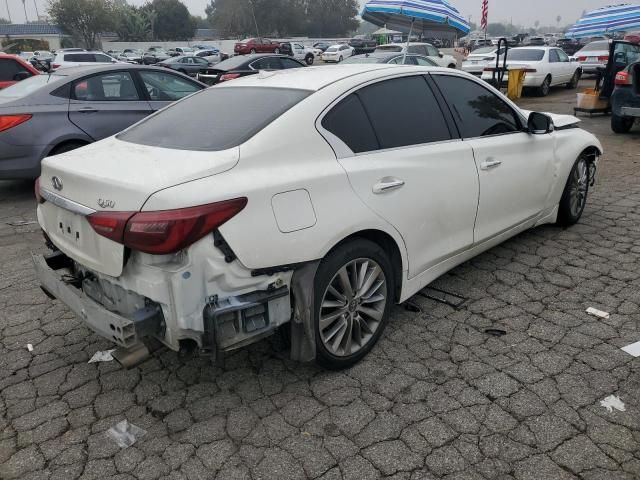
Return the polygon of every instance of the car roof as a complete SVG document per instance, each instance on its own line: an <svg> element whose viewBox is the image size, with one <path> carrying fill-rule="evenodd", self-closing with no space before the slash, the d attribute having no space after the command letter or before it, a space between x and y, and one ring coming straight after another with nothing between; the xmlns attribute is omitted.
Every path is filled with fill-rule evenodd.
<svg viewBox="0 0 640 480"><path fill-rule="evenodd" d="M557 47L541 45L539 46L531 46L513 47L509 49L511 50L543 50L560 49Z"/></svg>
<svg viewBox="0 0 640 480"><path fill-rule="evenodd" d="M175 73L175 71L167 70L167 68L158 67L135 64L130 64L122 62L124 63L90 66L82 66L65 68L59 69L51 73L55 75L61 75L73 78L92 74L112 71L131 70L153 70L165 73Z"/></svg>
<svg viewBox="0 0 640 480"><path fill-rule="evenodd" d="M355 76L381 70L391 70L395 72L405 67L408 72L416 72L418 68L427 71L434 71L451 72L451 69L439 67L431 67L405 66L389 64L372 63L370 64L341 64L333 66L314 66L303 68L289 69L272 71L248 76L216 86L215 88L223 88L231 86L252 86L278 88L305 89L303 90L317 91L333 83Z"/></svg>

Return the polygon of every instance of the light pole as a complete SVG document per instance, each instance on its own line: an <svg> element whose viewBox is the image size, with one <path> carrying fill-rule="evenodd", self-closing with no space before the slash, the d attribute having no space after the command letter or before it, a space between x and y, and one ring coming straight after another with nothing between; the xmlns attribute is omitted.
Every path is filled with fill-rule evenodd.
<svg viewBox="0 0 640 480"><path fill-rule="evenodd" d="M250 5L253 18L257 37L260 38L260 36L257 22L255 14L255 10L253 0L248 0L249 4Z"/></svg>
<svg viewBox="0 0 640 480"><path fill-rule="evenodd" d="M9 7L8 0L5 0L7 12L10 23L12 23L12 20L10 11Z"/></svg>
<svg viewBox="0 0 640 480"><path fill-rule="evenodd" d="M28 18L26 8L26 0L22 0L24 10L25 18L25 23L29 22L28 21Z"/></svg>
<svg viewBox="0 0 640 480"><path fill-rule="evenodd" d="M37 5L37 0L32 0L34 1L34 5L36 13L36 20L40 21L39 13Z"/></svg>

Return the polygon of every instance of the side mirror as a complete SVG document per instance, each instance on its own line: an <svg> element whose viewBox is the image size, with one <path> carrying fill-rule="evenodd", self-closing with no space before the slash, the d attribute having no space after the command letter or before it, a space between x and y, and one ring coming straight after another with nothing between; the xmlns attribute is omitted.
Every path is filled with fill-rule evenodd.
<svg viewBox="0 0 640 480"><path fill-rule="evenodd" d="M20 71L13 76L13 80L16 81L21 81L31 77L31 74L29 72L25 71Z"/></svg>
<svg viewBox="0 0 640 480"><path fill-rule="evenodd" d="M570 57L570 62L572 62L573 63L578 61L577 58L574 57Z"/></svg>
<svg viewBox="0 0 640 480"><path fill-rule="evenodd" d="M444 54L441 52L439 52L438 55L441 59L442 58L444 57Z"/></svg>
<svg viewBox="0 0 640 480"><path fill-rule="evenodd" d="M552 119L547 115L540 113L536 112L532 112L528 119L528 132L531 134L535 134L537 135L550 133L554 131L554 127Z"/></svg>

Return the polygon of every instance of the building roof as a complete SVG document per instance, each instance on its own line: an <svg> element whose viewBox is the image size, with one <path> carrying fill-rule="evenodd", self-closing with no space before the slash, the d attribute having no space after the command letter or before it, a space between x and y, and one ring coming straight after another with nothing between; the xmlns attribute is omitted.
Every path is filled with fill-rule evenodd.
<svg viewBox="0 0 640 480"><path fill-rule="evenodd" d="M17 36L58 35L62 35L62 30L57 25L34 23L28 24L0 24L0 36Z"/></svg>

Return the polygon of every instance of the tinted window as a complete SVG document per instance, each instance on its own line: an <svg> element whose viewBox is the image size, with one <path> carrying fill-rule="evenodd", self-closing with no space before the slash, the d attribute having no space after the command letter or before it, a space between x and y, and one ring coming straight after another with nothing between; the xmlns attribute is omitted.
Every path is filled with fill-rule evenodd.
<svg viewBox="0 0 640 480"><path fill-rule="evenodd" d="M200 87L178 76L162 72L154 72L139 72L151 100L158 101L175 101L202 89Z"/></svg>
<svg viewBox="0 0 640 480"><path fill-rule="evenodd" d="M298 62L292 59L288 58L281 58L280 60L283 69L299 68L303 66Z"/></svg>
<svg viewBox="0 0 640 480"><path fill-rule="evenodd" d="M75 99L85 101L134 101L139 100L139 96L131 75L127 72L117 72L100 75L97 75L74 82L72 90Z"/></svg>
<svg viewBox="0 0 640 480"><path fill-rule="evenodd" d="M600 41L596 42L592 42L587 44L583 49L585 51L609 51L609 42L607 41Z"/></svg>
<svg viewBox="0 0 640 480"><path fill-rule="evenodd" d="M488 89L471 80L459 77L435 75L433 77L447 102L459 126L463 138L472 138L513 132L519 130L519 121L510 106Z"/></svg>
<svg viewBox="0 0 640 480"><path fill-rule="evenodd" d="M342 140L353 152L357 153L377 150L379 146L371 125L358 96L354 94L351 94L335 106L322 120L322 126Z"/></svg>
<svg viewBox="0 0 640 480"><path fill-rule="evenodd" d="M552 63L559 63L560 61L560 59L557 51L555 50L550 50L549 53L549 62Z"/></svg>
<svg viewBox="0 0 640 480"><path fill-rule="evenodd" d="M433 94L422 76L414 76L387 80L362 88L358 93L375 131L382 149L414 145L451 139L448 128Z"/></svg>
<svg viewBox="0 0 640 480"><path fill-rule="evenodd" d="M258 60L252 63L251 66L253 69L260 70L278 70L282 68L281 63L279 57L266 57Z"/></svg>
<svg viewBox="0 0 640 480"><path fill-rule="evenodd" d="M113 59L106 55L100 54L96 54L94 55L96 63L97 62L112 62Z"/></svg>
<svg viewBox="0 0 640 480"><path fill-rule="evenodd" d="M204 90L200 93L173 104L158 114L147 118L130 129L118 135L119 139L134 143L168 148L192 150L215 151L227 149L242 144L311 93L305 90L274 88L244 87L216 87Z"/></svg>
<svg viewBox="0 0 640 480"><path fill-rule="evenodd" d="M507 56L508 60L531 61L540 61L544 58L545 52L544 50L536 49L519 49L515 48L508 51Z"/></svg>
<svg viewBox="0 0 640 480"><path fill-rule="evenodd" d="M376 48L376 51L391 52L400 52L402 51L402 47L397 45L388 45L384 46L384 45Z"/></svg>
<svg viewBox="0 0 640 480"><path fill-rule="evenodd" d="M71 54L65 54L64 57L64 61L71 62L94 62L94 54L88 53L75 53Z"/></svg>
<svg viewBox="0 0 640 480"><path fill-rule="evenodd" d="M18 62L11 59L0 59L0 81L13 81L16 74L22 71L26 71L26 69L20 64Z"/></svg>

